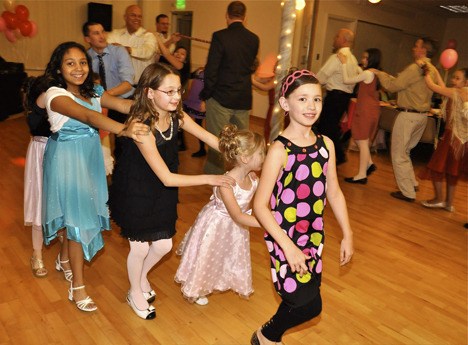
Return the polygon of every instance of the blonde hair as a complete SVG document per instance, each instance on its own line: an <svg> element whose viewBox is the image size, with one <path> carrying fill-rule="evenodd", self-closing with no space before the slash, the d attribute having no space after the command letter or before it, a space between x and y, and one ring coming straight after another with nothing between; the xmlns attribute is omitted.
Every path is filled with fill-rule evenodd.
<svg viewBox="0 0 468 345"><path fill-rule="evenodd" d="M225 125L220 134L219 141L219 149L222 154L228 169L238 164L238 159L242 156L251 156L260 148L265 152L266 147L264 138L260 134L252 132L248 130L238 130L236 125Z"/></svg>

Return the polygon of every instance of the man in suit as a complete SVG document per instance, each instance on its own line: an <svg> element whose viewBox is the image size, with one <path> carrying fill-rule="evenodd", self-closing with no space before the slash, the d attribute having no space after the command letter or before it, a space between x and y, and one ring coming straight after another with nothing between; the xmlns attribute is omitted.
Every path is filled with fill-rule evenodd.
<svg viewBox="0 0 468 345"><path fill-rule="evenodd" d="M259 37L245 28L243 24L246 13L246 5L239 1L233 1L228 6L226 16L227 28L213 33L205 71L204 87L199 98L206 101L206 129L218 137L224 125L231 123L242 129L249 127L249 115L252 104L252 91L251 76L254 71L254 64L259 48ZM205 169L205 173L218 174L224 173L223 162L219 152L209 149Z"/></svg>

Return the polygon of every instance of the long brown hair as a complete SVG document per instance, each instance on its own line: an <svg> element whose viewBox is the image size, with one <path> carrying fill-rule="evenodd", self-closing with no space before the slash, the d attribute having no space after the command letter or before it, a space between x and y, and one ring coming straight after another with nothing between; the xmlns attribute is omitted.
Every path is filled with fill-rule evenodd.
<svg viewBox="0 0 468 345"><path fill-rule="evenodd" d="M153 101L147 97L148 89L150 88L154 90L159 88L166 76L172 74L179 76L176 70L171 66L161 63L153 63L145 68L140 78L134 93L134 102L131 107L127 123L128 123L135 119L139 122L145 122L149 120L149 125L152 131L154 131L154 125L159 119L159 114L154 106ZM170 113L171 118L181 119L183 115L181 108L181 102L180 100L176 110Z"/></svg>

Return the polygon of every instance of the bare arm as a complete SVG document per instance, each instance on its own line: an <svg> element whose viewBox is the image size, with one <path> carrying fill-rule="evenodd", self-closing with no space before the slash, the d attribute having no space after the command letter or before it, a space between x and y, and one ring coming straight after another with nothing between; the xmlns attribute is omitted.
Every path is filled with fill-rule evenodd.
<svg viewBox="0 0 468 345"><path fill-rule="evenodd" d="M260 225L256 218L253 216L243 212L242 211L234 195L232 187L219 187L220 196L222 200L225 205L228 212L232 219L237 223L247 227L260 227Z"/></svg>
<svg viewBox="0 0 468 345"><path fill-rule="evenodd" d="M50 105L52 111L56 112L90 125L94 127L108 131L112 133L122 135L133 138L135 140L139 140L148 133L148 126L141 123L132 123L128 128L123 124L117 122L104 116L100 113L80 105L71 98L67 96L57 96L52 99Z"/></svg>
<svg viewBox="0 0 468 345"><path fill-rule="evenodd" d="M274 81L275 81L274 77L268 78L258 78L255 74L251 76L252 84L252 85L258 89L262 90L263 91L268 91L273 88L275 87L275 85Z"/></svg>
<svg viewBox="0 0 468 345"><path fill-rule="evenodd" d="M270 147L262 169L262 173L257 191L254 200L254 212L259 222L265 229L275 240L279 245L283 251L292 271L304 274L308 271L306 261L310 256L305 255L293 242L281 228L276 221L271 211L270 204L270 198L283 163L285 159L285 153L283 145L278 142L274 142Z"/></svg>
<svg viewBox="0 0 468 345"><path fill-rule="evenodd" d="M127 81L123 81L123 82L113 88L106 90L106 92L110 95L115 96L119 96L124 94L128 92L132 89L132 85Z"/></svg>
<svg viewBox="0 0 468 345"><path fill-rule="evenodd" d="M328 201L341 228L343 233L343 238L341 242L340 255L340 265L345 265L350 261L354 251L353 246L353 236L349 220L345 199L338 182L336 170L335 153L333 142L328 137L324 137L326 145L329 150L329 156L327 178L327 189L326 193Z"/></svg>
<svg viewBox="0 0 468 345"><path fill-rule="evenodd" d="M200 140L204 142L209 146L219 152L219 141L217 137L200 126L188 115L184 111L183 123L182 128Z"/></svg>
<svg viewBox="0 0 468 345"><path fill-rule="evenodd" d="M234 184L234 179L226 175L185 175L172 173L169 169L159 153L154 135L151 132L150 135L143 137L140 143L136 143L137 146L148 164L156 175L166 187L182 187L204 185L206 184L214 186L225 186L227 187Z"/></svg>
<svg viewBox="0 0 468 345"><path fill-rule="evenodd" d="M184 65L184 64L172 55L169 50L168 47L167 48L159 35L156 35L157 42L162 55L172 66L178 70L182 69Z"/></svg>
<svg viewBox="0 0 468 345"><path fill-rule="evenodd" d="M133 100L123 99L110 95L107 91L101 96L101 105L106 108L112 109L124 114L129 114L131 105L133 104Z"/></svg>
<svg viewBox="0 0 468 345"><path fill-rule="evenodd" d="M425 64L423 68L425 73L425 80L426 84L430 90L437 93L453 99L455 90L451 88L446 87L444 82L439 72L435 67L431 65ZM434 74L436 78L436 82L432 79L430 71Z"/></svg>

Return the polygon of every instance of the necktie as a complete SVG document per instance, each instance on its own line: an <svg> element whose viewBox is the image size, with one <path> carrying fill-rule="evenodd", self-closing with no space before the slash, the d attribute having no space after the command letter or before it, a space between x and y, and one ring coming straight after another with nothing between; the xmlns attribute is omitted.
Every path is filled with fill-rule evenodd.
<svg viewBox="0 0 468 345"><path fill-rule="evenodd" d="M99 75L101 80L101 84L105 91L106 90L107 90L106 80L106 76L104 63L103 58L103 54L99 55L97 55L97 56L99 60Z"/></svg>

